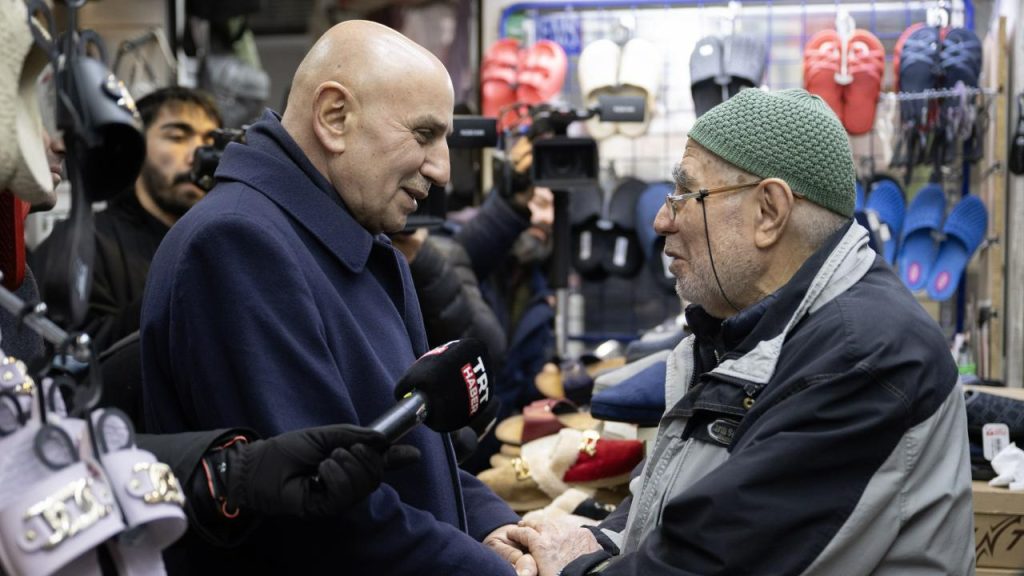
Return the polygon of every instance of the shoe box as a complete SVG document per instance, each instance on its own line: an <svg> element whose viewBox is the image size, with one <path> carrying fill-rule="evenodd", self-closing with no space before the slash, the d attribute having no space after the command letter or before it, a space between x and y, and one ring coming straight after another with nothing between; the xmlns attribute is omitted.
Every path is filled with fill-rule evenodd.
<svg viewBox="0 0 1024 576"><path fill-rule="evenodd" d="M977 576L1024 576L1024 492L1011 491L1003 487L991 487L985 482L975 481L973 487ZM1024 400L1024 389L1014 389L972 386L966 388L1017 398Z"/></svg>

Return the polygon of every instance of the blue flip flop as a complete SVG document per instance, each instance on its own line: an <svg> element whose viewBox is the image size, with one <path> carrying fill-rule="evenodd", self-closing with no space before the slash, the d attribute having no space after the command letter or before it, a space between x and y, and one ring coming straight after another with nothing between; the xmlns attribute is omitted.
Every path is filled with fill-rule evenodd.
<svg viewBox="0 0 1024 576"><path fill-rule="evenodd" d="M945 196L941 186L936 183L929 183L920 189L911 202L906 214L901 239L901 247L898 260L900 277L908 288L913 291L924 289L928 281L937 250L932 233L940 229L945 213Z"/></svg>
<svg viewBox="0 0 1024 576"><path fill-rule="evenodd" d="M983 202L976 195L967 195L952 210L943 227L943 231L946 236L940 247L926 286L928 295L934 301L945 301L955 293L968 262L975 251L985 238L988 221L987 211Z"/></svg>
<svg viewBox="0 0 1024 576"><path fill-rule="evenodd" d="M872 224L871 228L881 244L881 253L884 259L891 265L895 264L898 245L904 222L906 209L903 191L896 182L890 179L882 179L873 184L864 211L874 214L877 219L875 223L869 215L869 220Z"/></svg>

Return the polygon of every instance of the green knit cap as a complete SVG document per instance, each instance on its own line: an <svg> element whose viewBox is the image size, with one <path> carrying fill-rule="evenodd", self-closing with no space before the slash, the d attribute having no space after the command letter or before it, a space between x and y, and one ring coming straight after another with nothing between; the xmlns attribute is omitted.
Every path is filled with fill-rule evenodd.
<svg viewBox="0 0 1024 576"><path fill-rule="evenodd" d="M839 119L822 99L801 89L795 89L767 92L757 89L746 89L702 115L689 132L689 137L730 164L763 178L778 178L786 181L794 192L817 204L846 217L853 216L855 200L855 171L848 137Z"/></svg>

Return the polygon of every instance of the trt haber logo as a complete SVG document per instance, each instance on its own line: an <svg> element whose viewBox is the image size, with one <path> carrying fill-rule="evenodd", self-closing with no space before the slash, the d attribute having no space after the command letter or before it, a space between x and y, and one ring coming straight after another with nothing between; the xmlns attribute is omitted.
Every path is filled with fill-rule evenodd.
<svg viewBox="0 0 1024 576"><path fill-rule="evenodd" d="M481 404L489 401L489 390L487 373L483 362L482 357L478 357L475 365L467 363L460 369L467 388L469 403L469 411L471 416L476 414L479 410Z"/></svg>

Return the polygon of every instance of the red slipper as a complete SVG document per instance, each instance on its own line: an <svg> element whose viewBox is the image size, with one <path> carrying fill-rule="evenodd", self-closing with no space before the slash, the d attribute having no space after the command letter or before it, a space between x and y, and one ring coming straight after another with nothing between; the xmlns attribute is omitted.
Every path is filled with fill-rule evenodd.
<svg viewBox="0 0 1024 576"><path fill-rule="evenodd" d="M884 47L877 37L868 31L859 29L854 31L848 43L848 70L854 81L844 88L842 121L849 134L856 135L867 133L873 128L884 70L885 54Z"/></svg>
<svg viewBox="0 0 1024 576"><path fill-rule="evenodd" d="M515 87L519 57L519 42L514 39L502 39L491 45L484 57L481 68L481 88L482 110L484 116L493 117L498 117L502 110L515 103L516 99Z"/></svg>
<svg viewBox="0 0 1024 576"><path fill-rule="evenodd" d="M516 96L519 101L529 104L539 104L547 101L559 93L563 86L568 63L567 56L560 45L550 40L540 40L526 51L520 64Z"/></svg>
<svg viewBox="0 0 1024 576"><path fill-rule="evenodd" d="M805 47L804 54L804 86L807 91L823 98L842 121L843 118L843 87L835 82L835 73L839 70L840 60L840 41L835 30L824 30L814 35Z"/></svg>

